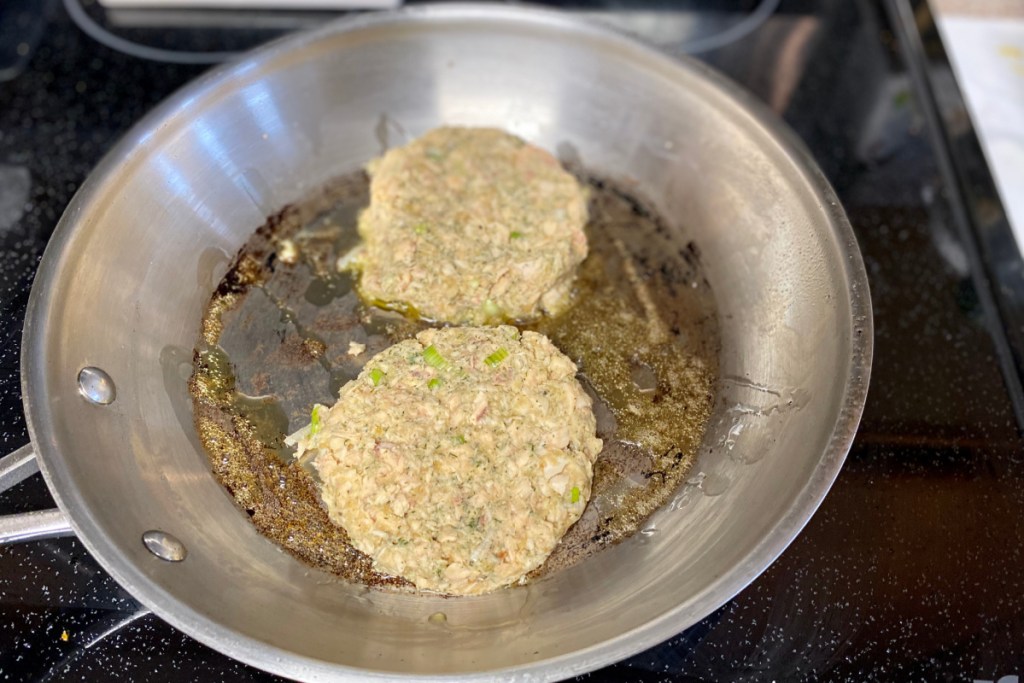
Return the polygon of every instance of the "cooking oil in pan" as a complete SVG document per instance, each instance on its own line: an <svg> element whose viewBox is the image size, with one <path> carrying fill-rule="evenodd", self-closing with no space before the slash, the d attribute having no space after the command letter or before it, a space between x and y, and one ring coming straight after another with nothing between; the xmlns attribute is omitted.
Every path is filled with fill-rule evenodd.
<svg viewBox="0 0 1024 683"><path fill-rule="evenodd" d="M411 337L429 323L365 305L357 296L351 276L334 266L357 242L356 218L368 201L368 179L361 173L344 177L270 218L240 252L208 304L190 383L198 431L216 475L261 532L303 561L352 580L380 586L410 587L403 579L374 572L370 559L350 546L346 532L330 522L318 496L315 472L293 461L282 437L308 423L313 403L333 404L340 386L356 376L367 359L395 342ZM582 265L570 308L560 315L523 326L544 333L580 367L580 380L593 399L604 449L596 462L592 498L582 516L532 579L566 567L644 528L646 518L669 498L688 474L708 421L717 369L718 333L711 292L700 271L699 252L635 198L604 181L578 173L590 186L589 256Z"/></svg>

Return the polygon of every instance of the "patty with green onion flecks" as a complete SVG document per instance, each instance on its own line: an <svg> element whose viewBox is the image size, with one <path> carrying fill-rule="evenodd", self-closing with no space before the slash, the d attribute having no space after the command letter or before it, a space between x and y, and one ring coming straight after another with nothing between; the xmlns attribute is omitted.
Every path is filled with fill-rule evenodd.
<svg viewBox="0 0 1024 683"><path fill-rule="evenodd" d="M331 408L316 406L311 424L289 439L304 458L312 454L330 519L346 529L354 546L372 558L376 571L407 578L420 589L448 594L479 594L515 583L543 562L582 513L591 491L592 466L601 448L590 398L576 379L577 367L543 335L502 326L429 329L370 358L359 377L342 387L338 402Z"/></svg>
<svg viewBox="0 0 1024 683"><path fill-rule="evenodd" d="M435 321L479 324L532 319L543 313L555 314L567 306L577 266L586 256L587 197L583 188L549 153L497 129L444 127L434 130L370 163L371 202L358 221L363 248L352 264L360 271L359 292L371 304L407 311Z"/></svg>

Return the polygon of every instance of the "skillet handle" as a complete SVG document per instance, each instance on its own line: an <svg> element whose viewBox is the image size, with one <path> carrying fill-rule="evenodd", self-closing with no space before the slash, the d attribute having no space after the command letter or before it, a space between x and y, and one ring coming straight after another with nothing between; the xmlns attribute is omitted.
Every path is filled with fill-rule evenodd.
<svg viewBox="0 0 1024 683"><path fill-rule="evenodd" d="M67 518L60 509L49 510L0 516L0 546L12 543L73 535L73 531ZM10 454L0 459L0 494L39 471L39 467L31 444L27 444Z"/></svg>

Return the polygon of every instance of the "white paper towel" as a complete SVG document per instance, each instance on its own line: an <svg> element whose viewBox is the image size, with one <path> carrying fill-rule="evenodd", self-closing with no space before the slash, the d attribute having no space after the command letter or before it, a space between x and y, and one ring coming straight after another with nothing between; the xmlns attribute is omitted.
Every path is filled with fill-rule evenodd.
<svg viewBox="0 0 1024 683"><path fill-rule="evenodd" d="M940 12L936 19L938 27L995 181L1019 248L1024 254L1024 18L1009 16L972 16Z"/></svg>

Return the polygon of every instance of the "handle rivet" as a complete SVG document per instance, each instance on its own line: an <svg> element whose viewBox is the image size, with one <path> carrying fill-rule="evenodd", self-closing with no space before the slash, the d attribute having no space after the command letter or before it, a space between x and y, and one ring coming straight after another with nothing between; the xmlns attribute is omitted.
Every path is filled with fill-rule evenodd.
<svg viewBox="0 0 1024 683"><path fill-rule="evenodd" d="M78 385L80 394L91 403L98 405L107 405L113 402L116 396L115 386L110 376L104 370L90 366L86 366L80 371L78 377Z"/></svg>
<svg viewBox="0 0 1024 683"><path fill-rule="evenodd" d="M170 562L179 562L185 559L187 555L187 549L181 541L169 533L158 530L148 530L142 536L142 540L145 546L152 554L161 559Z"/></svg>

